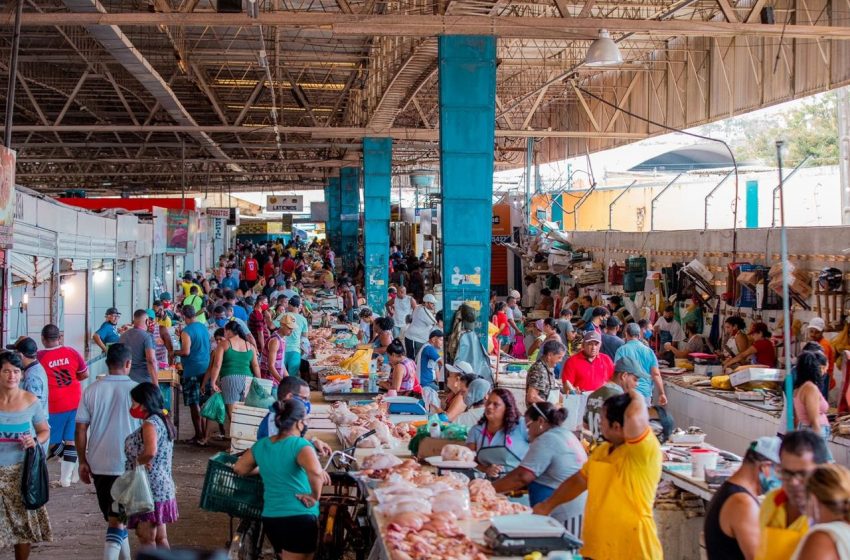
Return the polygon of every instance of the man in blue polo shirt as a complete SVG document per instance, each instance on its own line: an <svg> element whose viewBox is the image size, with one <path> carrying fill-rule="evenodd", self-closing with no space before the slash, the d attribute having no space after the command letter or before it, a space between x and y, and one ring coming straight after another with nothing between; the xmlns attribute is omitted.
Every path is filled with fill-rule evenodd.
<svg viewBox="0 0 850 560"><path fill-rule="evenodd" d="M114 307L110 307L105 314L105 320L102 324L92 336L92 339L103 352L107 351L109 345L113 344L119 341L120 336L117 325L121 315L118 309Z"/></svg>
<svg viewBox="0 0 850 560"><path fill-rule="evenodd" d="M659 396L658 400L655 404L664 406L668 403L661 376L657 358L651 348L641 341L641 329L637 323L631 323L626 326L625 333L626 343L617 350L615 356L615 362L625 358L630 358L639 364L645 372L649 372L652 379L640 378L636 390L643 396L647 403L651 403L654 387L658 386Z"/></svg>

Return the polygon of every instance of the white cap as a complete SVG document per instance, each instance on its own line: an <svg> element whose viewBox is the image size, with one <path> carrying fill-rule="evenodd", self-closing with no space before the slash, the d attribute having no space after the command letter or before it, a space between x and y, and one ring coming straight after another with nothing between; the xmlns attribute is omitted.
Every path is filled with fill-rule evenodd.
<svg viewBox="0 0 850 560"><path fill-rule="evenodd" d="M515 290L511 290L509 293L509 297L512 297L516 299L520 299L521 297L521 295L519 291Z"/></svg>
<svg viewBox="0 0 850 560"><path fill-rule="evenodd" d="M820 332L823 332L825 328L825 323L823 319L819 317L816 317L809 321L808 328L811 329L816 330Z"/></svg>
<svg viewBox="0 0 850 560"><path fill-rule="evenodd" d="M446 370L453 373L459 373L474 374L476 373L470 363L460 360L454 363L454 365L450 364L445 365Z"/></svg>
<svg viewBox="0 0 850 560"><path fill-rule="evenodd" d="M423 303L428 303L435 304L438 302L433 294L426 294L423 298Z"/></svg>

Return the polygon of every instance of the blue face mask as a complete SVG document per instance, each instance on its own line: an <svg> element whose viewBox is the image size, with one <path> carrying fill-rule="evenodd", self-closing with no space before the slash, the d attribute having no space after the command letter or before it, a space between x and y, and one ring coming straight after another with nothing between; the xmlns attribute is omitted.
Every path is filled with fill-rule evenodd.
<svg viewBox="0 0 850 560"><path fill-rule="evenodd" d="M301 404L304 404L307 414L309 415L311 411L311 402L308 400L306 400L299 396L294 396L293 398L297 399L303 403Z"/></svg>
<svg viewBox="0 0 850 560"><path fill-rule="evenodd" d="M216 317L215 322L218 327L222 328L227 324L228 320L227 318L217 318Z"/></svg>
<svg viewBox="0 0 850 560"><path fill-rule="evenodd" d="M758 473L761 493L765 494L770 491L781 486L781 481L776 475L774 468L771 465L770 469L770 473L767 477L761 472Z"/></svg>

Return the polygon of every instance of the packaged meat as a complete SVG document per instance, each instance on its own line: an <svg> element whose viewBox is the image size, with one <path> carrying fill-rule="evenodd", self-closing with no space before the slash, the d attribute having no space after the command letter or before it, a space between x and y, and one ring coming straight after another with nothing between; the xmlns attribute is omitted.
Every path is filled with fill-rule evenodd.
<svg viewBox="0 0 850 560"><path fill-rule="evenodd" d="M388 469L402 464L402 461L397 457L393 455L382 453L375 453L377 454L370 455L366 457L360 462L360 466L364 469Z"/></svg>
<svg viewBox="0 0 850 560"><path fill-rule="evenodd" d="M455 490L446 491L436 495L432 498L431 503L433 512L450 512L460 519L464 519L471 516L471 512L470 499L468 490L464 489L459 491Z"/></svg>
<svg viewBox="0 0 850 560"><path fill-rule="evenodd" d="M422 513L414 512L403 512L389 518L388 523L389 530L404 528L415 531L419 531L425 523L430 522L430 517Z"/></svg>
<svg viewBox="0 0 850 560"><path fill-rule="evenodd" d="M350 411L348 407L345 403L336 403L331 409L328 415L330 420L335 424L342 426L354 425L358 420L358 416Z"/></svg>
<svg viewBox="0 0 850 560"><path fill-rule="evenodd" d="M404 497L378 506L378 509L382 515L391 518L399 514L408 512L415 513L430 514L432 510L430 501L422 498Z"/></svg>
<svg viewBox="0 0 850 560"><path fill-rule="evenodd" d="M396 446L397 442L390 433L389 427L382 421L375 419L369 425L370 428L375 430L377 434L375 434L382 444L391 447Z"/></svg>
<svg viewBox="0 0 850 560"><path fill-rule="evenodd" d="M491 482L485 479L475 479L469 482L469 491L471 499L474 502L485 501L483 500L496 498L497 494Z"/></svg>
<svg viewBox="0 0 850 560"><path fill-rule="evenodd" d="M466 446L454 444L448 444L441 449L441 458L445 461L475 462L475 452Z"/></svg>

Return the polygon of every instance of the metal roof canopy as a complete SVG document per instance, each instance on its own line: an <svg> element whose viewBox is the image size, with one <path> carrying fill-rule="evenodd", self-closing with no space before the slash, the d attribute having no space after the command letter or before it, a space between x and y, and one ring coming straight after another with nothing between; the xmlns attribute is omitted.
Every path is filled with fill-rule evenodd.
<svg viewBox="0 0 850 560"><path fill-rule="evenodd" d="M266 191L318 187L323 179L360 160L360 139L366 136L393 136L394 167L407 170L437 159L438 121L435 36L445 33L495 34L498 38L496 167L505 168L523 165L525 137L537 137L538 161L552 161L612 147L666 131L581 93L585 89L634 114L671 127L687 128L850 83L850 27L844 26L850 7L826 0L774 0L775 24L762 25L758 18L766 0L603 0L400 0L391 4L365 0L287 1L259 0L259 18L215 12L209 0L149 0L147 12L132 0L27 0L24 10L13 144L19 155L18 182L49 194L80 188L95 194L188 192ZM613 69L583 67L585 51L602 27L609 30L620 47L625 63ZM6 79L14 13L0 12L0 79Z"/></svg>

